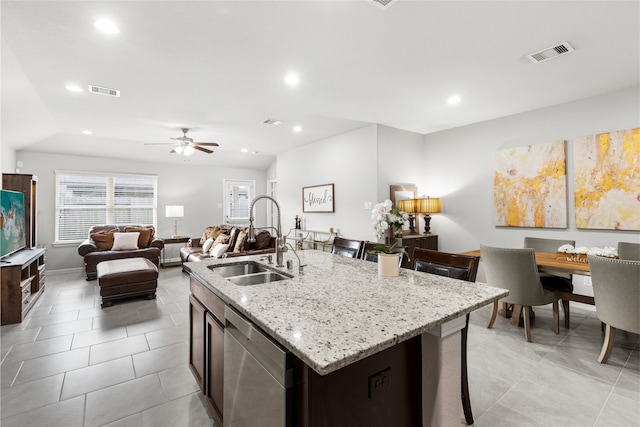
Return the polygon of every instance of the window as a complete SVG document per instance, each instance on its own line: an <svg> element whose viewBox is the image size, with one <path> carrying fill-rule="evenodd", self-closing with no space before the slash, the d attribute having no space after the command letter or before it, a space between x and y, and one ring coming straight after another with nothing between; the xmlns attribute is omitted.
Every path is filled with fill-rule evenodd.
<svg viewBox="0 0 640 427"><path fill-rule="evenodd" d="M254 197L255 189L255 181L249 180L224 180L224 201L226 222L231 223L248 222L249 218L249 210L250 204Z"/></svg>
<svg viewBox="0 0 640 427"><path fill-rule="evenodd" d="M148 175L96 174L85 172L56 171L56 206L55 239L56 243L77 242L87 238L87 232L91 226L99 224L152 224L157 227L157 177Z"/></svg>

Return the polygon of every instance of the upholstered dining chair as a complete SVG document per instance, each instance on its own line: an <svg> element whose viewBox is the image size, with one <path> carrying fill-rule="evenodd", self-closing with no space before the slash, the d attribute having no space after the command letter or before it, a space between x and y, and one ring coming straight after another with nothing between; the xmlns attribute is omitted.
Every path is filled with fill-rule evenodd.
<svg viewBox="0 0 640 427"><path fill-rule="evenodd" d="M357 240L348 239L339 237L335 237L333 243L331 253L334 254L354 258L361 258L362 250L364 243L363 241Z"/></svg>
<svg viewBox="0 0 640 427"><path fill-rule="evenodd" d="M560 291L573 292L572 274L555 273L551 273L543 271L539 271L540 278L543 287L552 291ZM568 244L575 246L575 241L566 239L550 239L546 238L524 237L524 248L532 248L536 251L545 252L556 253L559 247L563 245ZM562 299L563 310L565 317L565 328L570 329L570 312L569 299Z"/></svg>
<svg viewBox="0 0 640 427"><path fill-rule="evenodd" d="M383 246L389 248L392 246L390 245L369 241L365 241L363 246L362 255L362 259L368 261L377 262L378 258L378 253L368 253L376 246ZM403 247L395 247L395 249L402 250L405 252L400 252L399 261L400 265L402 265L404 258L404 253L407 253L409 247L405 246Z"/></svg>
<svg viewBox="0 0 640 427"><path fill-rule="evenodd" d="M558 301L560 297L550 290L543 287L537 268L534 248L500 248L481 245L481 254L487 282L491 286L509 290L509 295L501 301L514 304L513 316L519 319L520 312L524 309L524 322L525 336L528 342L531 342L531 331L529 313L529 307L553 304L553 330L555 334L559 334L559 324ZM498 303L494 302L492 315L487 328L492 328L498 311Z"/></svg>
<svg viewBox="0 0 640 427"><path fill-rule="evenodd" d="M618 258L624 260L629 260L640 261L640 244L636 243L626 242L618 242L617 253L618 251Z"/></svg>
<svg viewBox="0 0 640 427"><path fill-rule="evenodd" d="M477 256L470 256L436 251L428 249L418 248L414 248L414 270L459 279L475 283L480 258ZM461 399L466 423L471 426L474 422L470 400L468 383L467 362L467 342L469 319L469 314L467 314L465 326L461 331Z"/></svg>
<svg viewBox="0 0 640 427"><path fill-rule="evenodd" d="M615 259L591 255L587 255L590 269L595 302L596 314L600 321L606 324L604 343L598 359L599 363L606 363L613 349L616 328L640 335L640 261Z"/></svg>

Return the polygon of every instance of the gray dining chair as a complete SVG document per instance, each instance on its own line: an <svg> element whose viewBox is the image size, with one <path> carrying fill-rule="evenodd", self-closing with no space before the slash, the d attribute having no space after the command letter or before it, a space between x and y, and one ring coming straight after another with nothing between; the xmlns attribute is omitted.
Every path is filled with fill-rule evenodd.
<svg viewBox="0 0 640 427"><path fill-rule="evenodd" d="M415 270L424 272L471 282L475 282L479 263L480 257L444 252L421 248L415 248L414 252L415 266ZM469 319L469 313L466 317L465 327L461 331L461 398L465 420L468 425L474 424L468 384L467 353L467 343Z"/></svg>
<svg viewBox="0 0 640 427"><path fill-rule="evenodd" d="M626 242L618 242L617 253L618 251L618 258L624 260L629 260L640 261L640 244L636 243Z"/></svg>
<svg viewBox="0 0 640 427"><path fill-rule="evenodd" d="M563 292L573 292L572 274L553 272L553 273L542 270L539 273L542 284L544 288L554 291ZM532 248L536 251L545 252L556 253L559 247L563 245L568 244L575 246L575 241L566 239L550 239L546 238L524 237L524 248ZM562 302L565 319L565 328L570 329L570 301L566 298L562 298Z"/></svg>
<svg viewBox="0 0 640 427"><path fill-rule="evenodd" d="M604 343L598 359L599 363L606 363L613 349L616 329L620 329L629 332L640 334L640 261L615 259L592 255L588 255L597 316L600 321L606 324Z"/></svg>
<svg viewBox="0 0 640 427"><path fill-rule="evenodd" d="M525 336L528 342L532 342L529 313L530 307L553 304L553 330L555 334L559 333L558 295L542 286L536 262L534 248L500 248L481 245L481 258L483 262L487 283L492 286L509 290L509 294L501 301L514 304L513 316L517 319L523 309ZM487 328L492 328L498 311L498 302L494 302L492 315Z"/></svg>

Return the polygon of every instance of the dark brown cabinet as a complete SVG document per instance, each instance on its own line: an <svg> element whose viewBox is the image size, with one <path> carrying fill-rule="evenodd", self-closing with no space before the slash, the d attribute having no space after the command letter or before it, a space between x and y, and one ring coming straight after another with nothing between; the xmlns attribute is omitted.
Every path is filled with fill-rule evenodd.
<svg viewBox="0 0 640 427"><path fill-rule="evenodd" d="M44 290L45 284L45 249L22 249L2 260L0 273L1 279L1 324L3 325L21 322Z"/></svg>
<svg viewBox="0 0 640 427"><path fill-rule="evenodd" d="M191 276L190 283L190 337L189 366L204 395L218 417L217 423L221 425L223 416L224 358L224 302L198 280Z"/></svg>
<svg viewBox="0 0 640 427"><path fill-rule="evenodd" d="M38 179L36 175L20 174L3 174L2 188L6 190L10 190L24 193L25 213L26 246L29 248L35 248L37 245L37 185Z"/></svg>
<svg viewBox="0 0 640 427"><path fill-rule="evenodd" d="M414 262L413 264L414 257L413 255L415 248L420 248L438 250L438 236L431 234L417 234L415 235L406 235L401 238L394 238L394 241L399 247L406 246L411 259L411 262L405 257L402 264L402 267L407 268L413 268Z"/></svg>

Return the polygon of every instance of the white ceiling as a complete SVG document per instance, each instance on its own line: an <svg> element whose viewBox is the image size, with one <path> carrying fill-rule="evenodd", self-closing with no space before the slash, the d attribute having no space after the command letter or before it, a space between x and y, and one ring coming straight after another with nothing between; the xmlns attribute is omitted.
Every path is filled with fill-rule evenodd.
<svg viewBox="0 0 640 427"><path fill-rule="evenodd" d="M181 135L180 127L189 127L194 140L219 142L214 154L194 153L189 159L190 164L258 168L266 168L280 152L372 123L377 123L424 134L586 98L640 84L640 3L636 1L422 1L396 0L384 11L366 0L340 1L2 1L2 142L18 149L181 164L185 157L169 153L171 145L149 146ZM535 65L525 55L567 41L576 51ZM66 91L68 83L99 85L123 91L120 98ZM100 17L112 18L122 31L112 37L94 30L93 21ZM302 82L291 88L282 82L287 71L297 71ZM448 105L445 100L455 93L463 99L457 106ZM273 127L260 123L269 117L285 122ZM292 133L294 124L304 127L302 133ZM81 134L83 128L93 130L91 137ZM242 148L259 154L240 154Z"/></svg>

